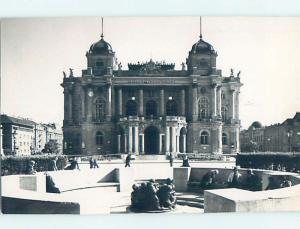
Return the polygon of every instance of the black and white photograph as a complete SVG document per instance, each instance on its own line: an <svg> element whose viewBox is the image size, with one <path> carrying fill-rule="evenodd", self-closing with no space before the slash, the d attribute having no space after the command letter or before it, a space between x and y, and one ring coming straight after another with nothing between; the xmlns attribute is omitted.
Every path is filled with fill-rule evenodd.
<svg viewBox="0 0 300 229"><path fill-rule="evenodd" d="M300 17L221 17L195 16L151 17L113 17L109 16L6 18L1 20L1 129L0 141L1 157L1 210L3 214L66 214L87 215L110 214L176 214L187 213L198 214L236 212L291 212L300 211L300 100L299 86L300 58Z"/></svg>

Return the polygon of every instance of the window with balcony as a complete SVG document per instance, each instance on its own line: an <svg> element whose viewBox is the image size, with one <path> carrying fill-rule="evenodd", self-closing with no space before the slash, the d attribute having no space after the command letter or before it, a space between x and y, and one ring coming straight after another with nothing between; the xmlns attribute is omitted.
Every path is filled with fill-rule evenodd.
<svg viewBox="0 0 300 229"><path fill-rule="evenodd" d="M228 117L228 108L226 106L222 106L221 111L222 121L225 122L227 121Z"/></svg>
<svg viewBox="0 0 300 229"><path fill-rule="evenodd" d="M166 105L166 115L169 116L178 116L178 107L176 101L172 99L168 100L168 101Z"/></svg>
<svg viewBox="0 0 300 229"><path fill-rule="evenodd" d="M135 100L129 100L126 104L126 116L137 116L137 104Z"/></svg>
<svg viewBox="0 0 300 229"><path fill-rule="evenodd" d="M228 141L227 134L226 133L222 133L222 144L224 145L228 145Z"/></svg>
<svg viewBox="0 0 300 229"><path fill-rule="evenodd" d="M104 136L102 132L100 131L99 130L96 134L96 145L98 146L102 146L104 142Z"/></svg>
<svg viewBox="0 0 300 229"><path fill-rule="evenodd" d="M199 118L201 119L205 119L209 118L209 101L207 97L201 97L199 100Z"/></svg>
<svg viewBox="0 0 300 229"><path fill-rule="evenodd" d="M95 102L95 118L96 120L100 120L104 118L105 116L105 100L101 98L98 98Z"/></svg>
<svg viewBox="0 0 300 229"><path fill-rule="evenodd" d="M147 102L146 105L146 116L149 117L156 117L157 115L157 103L153 100L151 100Z"/></svg>

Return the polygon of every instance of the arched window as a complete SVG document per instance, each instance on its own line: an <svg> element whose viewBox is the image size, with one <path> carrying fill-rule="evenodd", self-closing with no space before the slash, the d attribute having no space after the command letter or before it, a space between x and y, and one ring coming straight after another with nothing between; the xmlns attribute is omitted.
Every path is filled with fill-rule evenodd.
<svg viewBox="0 0 300 229"><path fill-rule="evenodd" d="M99 130L96 134L96 145L98 146L102 146L104 142L104 136L102 132L100 131Z"/></svg>
<svg viewBox="0 0 300 229"><path fill-rule="evenodd" d="M168 100L167 104L166 105L166 115L169 116L177 116L178 114L177 104L175 100Z"/></svg>
<svg viewBox="0 0 300 229"><path fill-rule="evenodd" d="M226 106L222 106L221 111L222 121L225 122L227 121L228 117L228 108Z"/></svg>
<svg viewBox="0 0 300 229"><path fill-rule="evenodd" d="M200 119L204 119L209 118L209 101L207 97L201 97L199 100L199 117Z"/></svg>
<svg viewBox="0 0 300 229"><path fill-rule="evenodd" d="M224 145L228 145L228 141L227 134L226 133L222 133L222 144Z"/></svg>
<svg viewBox="0 0 300 229"><path fill-rule="evenodd" d="M153 117L157 116L157 103L153 100L149 100L146 104L146 116L155 116Z"/></svg>
<svg viewBox="0 0 300 229"><path fill-rule="evenodd" d="M128 102L126 104L126 116L137 116L137 105L136 101L132 100L128 100Z"/></svg>
<svg viewBox="0 0 300 229"><path fill-rule="evenodd" d="M104 118L105 116L105 100L101 98L98 98L95 102L95 118L96 120L100 120Z"/></svg>
<svg viewBox="0 0 300 229"><path fill-rule="evenodd" d="M209 136L208 132L204 131L202 133L201 131L200 139L200 143L204 145L208 145Z"/></svg>

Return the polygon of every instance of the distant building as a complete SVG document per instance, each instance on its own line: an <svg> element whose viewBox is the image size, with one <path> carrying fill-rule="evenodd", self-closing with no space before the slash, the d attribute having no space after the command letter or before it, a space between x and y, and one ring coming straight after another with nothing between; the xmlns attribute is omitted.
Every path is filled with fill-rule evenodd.
<svg viewBox="0 0 300 229"><path fill-rule="evenodd" d="M43 149L47 141L46 140L46 127L42 124L39 123L35 125L35 137L34 141L35 151L34 153L40 153Z"/></svg>
<svg viewBox="0 0 300 229"><path fill-rule="evenodd" d="M2 137L3 143L2 142L4 155L31 155L32 151L34 150L33 145L34 147L34 129L35 123L29 120L12 117L5 115L1 115L1 120L3 139Z"/></svg>
<svg viewBox="0 0 300 229"><path fill-rule="evenodd" d="M62 152L62 144L63 136L61 128L57 128L57 125L53 124L48 124L36 123L30 120L22 118L17 118L6 115L1 115L2 135L1 141L4 155L29 155L39 153L41 153L45 146L45 144L51 140L57 141L59 148L60 152Z"/></svg>
<svg viewBox="0 0 300 229"><path fill-rule="evenodd" d="M103 33L101 39L92 45L86 54L87 60L87 68L82 70L82 75L75 77L71 68L69 78L64 72L64 79L61 85L64 89L64 154L132 153L153 155L175 153L218 153L236 153L240 150L239 139L240 122L239 115L239 94L241 85L239 74L234 74L232 69L230 75L223 76L221 70L216 67L217 53L211 44L204 41L201 34L199 39L192 47L180 70L174 70L175 64L155 61L140 62L128 64L128 70L122 70L122 63L116 63L116 57L111 45L103 39Z"/></svg>
<svg viewBox="0 0 300 229"><path fill-rule="evenodd" d="M62 154L63 144L63 134L62 129L57 127L57 124L53 123L49 123L47 124L43 124L43 125L45 128L45 135L44 133L45 139L45 143L44 145L50 141L51 140L53 140L57 142L58 144L59 150Z"/></svg>
<svg viewBox="0 0 300 229"><path fill-rule="evenodd" d="M286 119L283 123L266 126L262 126L259 122L255 122L246 130L241 131L240 137L241 147L241 152L246 152L253 151L253 148L256 144L258 147L258 151L283 152L300 152L300 112L297 112L293 118Z"/></svg>

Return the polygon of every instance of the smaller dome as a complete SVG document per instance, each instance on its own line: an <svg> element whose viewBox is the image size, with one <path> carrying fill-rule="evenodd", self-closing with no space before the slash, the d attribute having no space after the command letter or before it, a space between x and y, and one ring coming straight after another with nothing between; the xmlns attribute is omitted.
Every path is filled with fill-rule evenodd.
<svg viewBox="0 0 300 229"><path fill-rule="evenodd" d="M213 53L215 52L213 46L206 42L201 39L203 38L200 38L200 40L192 46L192 48L191 52L194 53L200 54L209 53Z"/></svg>
<svg viewBox="0 0 300 229"><path fill-rule="evenodd" d="M99 41L91 45L89 52L91 54L97 54L95 55L101 54L99 55L104 54L112 54L113 52L111 45L103 39L103 36Z"/></svg>
<svg viewBox="0 0 300 229"><path fill-rule="evenodd" d="M250 127L252 127L257 129L258 128L262 128L262 124L260 122L256 121L252 123Z"/></svg>

